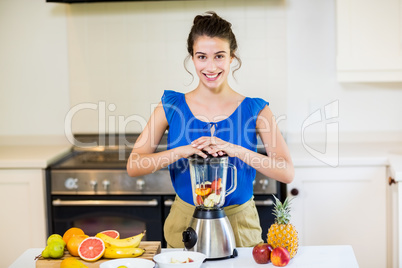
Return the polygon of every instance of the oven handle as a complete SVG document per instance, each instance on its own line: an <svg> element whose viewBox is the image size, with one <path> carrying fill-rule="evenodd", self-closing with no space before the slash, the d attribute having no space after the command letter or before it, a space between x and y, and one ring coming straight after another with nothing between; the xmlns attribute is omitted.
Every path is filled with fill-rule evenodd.
<svg viewBox="0 0 402 268"><path fill-rule="evenodd" d="M146 206L153 207L158 206L158 202L156 199L152 199L148 201L144 200L90 200L64 200L56 199L52 201L53 206Z"/></svg>
<svg viewBox="0 0 402 268"><path fill-rule="evenodd" d="M266 200L254 200L256 206L270 206L274 205L274 201L272 199L268 199Z"/></svg>
<svg viewBox="0 0 402 268"><path fill-rule="evenodd" d="M266 199L268 200L255 200L255 205L258 206L270 206L274 205L274 201L270 199ZM173 200L169 199L168 199L164 201L164 205L167 206L172 206L173 202Z"/></svg>
<svg viewBox="0 0 402 268"><path fill-rule="evenodd" d="M174 201L172 199L168 199L164 201L164 205L168 207L171 207Z"/></svg>

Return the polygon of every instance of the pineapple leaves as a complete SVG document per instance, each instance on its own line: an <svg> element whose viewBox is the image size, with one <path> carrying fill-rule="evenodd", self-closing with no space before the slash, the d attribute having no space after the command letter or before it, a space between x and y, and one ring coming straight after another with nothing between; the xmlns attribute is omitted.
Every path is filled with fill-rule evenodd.
<svg viewBox="0 0 402 268"><path fill-rule="evenodd" d="M293 198L289 199L289 197L287 197L283 203L274 195L273 196L275 200L273 212L273 214L275 217L275 223L280 224L288 224L290 220L291 216L290 213L291 209L290 205Z"/></svg>

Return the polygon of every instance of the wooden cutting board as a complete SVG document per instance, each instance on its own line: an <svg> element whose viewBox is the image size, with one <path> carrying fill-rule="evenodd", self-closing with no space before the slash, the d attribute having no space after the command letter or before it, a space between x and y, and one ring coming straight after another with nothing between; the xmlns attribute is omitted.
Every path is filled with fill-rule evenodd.
<svg viewBox="0 0 402 268"><path fill-rule="evenodd" d="M153 260L153 256L161 252L161 242L151 241L141 241L140 246L138 247L145 249L145 250L144 254L136 258L141 258L151 260ZM41 257L36 261L36 268L59 268L62 261L64 259L72 256L66 251L64 255L61 259L45 259ZM105 259L101 258L101 259L95 262L87 262L83 260L78 257L73 257L78 259L90 268L99 268L100 264L107 261L112 260L110 259Z"/></svg>

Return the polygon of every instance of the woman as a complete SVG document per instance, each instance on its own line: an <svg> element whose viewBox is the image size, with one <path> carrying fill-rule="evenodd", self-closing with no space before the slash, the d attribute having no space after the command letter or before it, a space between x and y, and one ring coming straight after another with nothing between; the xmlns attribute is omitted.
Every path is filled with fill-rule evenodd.
<svg viewBox="0 0 402 268"><path fill-rule="evenodd" d="M152 114L146 126L136 142L127 164L127 171L130 176L138 176L151 173L169 165L172 182L177 195L164 227L165 237L169 247L183 247L182 233L188 226L194 210L188 163L187 157L195 154L207 158L207 153L213 156L228 155L231 163L237 166L237 189L225 199L224 208L234 231L237 247L250 247L262 242L259 218L253 199L253 181L257 171L269 177L285 183L290 183L294 176L294 169L288 149L266 101L258 98L248 98L234 91L227 82L231 63L235 59L242 65L236 54L237 46L236 38L231 29L231 24L213 12L196 16L187 41L187 49L199 78L199 84L195 89L185 94L172 91L165 91L161 101ZM168 128L168 147L166 151L155 153L156 148ZM257 135L259 135L267 151L267 155L256 153Z"/></svg>

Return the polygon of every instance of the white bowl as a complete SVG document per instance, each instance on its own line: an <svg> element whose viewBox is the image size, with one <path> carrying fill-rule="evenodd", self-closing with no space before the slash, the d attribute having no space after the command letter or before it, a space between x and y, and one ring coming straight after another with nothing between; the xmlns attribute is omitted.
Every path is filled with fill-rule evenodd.
<svg viewBox="0 0 402 268"><path fill-rule="evenodd" d="M102 268L117 268L117 267L122 265L127 266L127 268L141 267L142 268L153 268L155 267L155 263L151 261L146 259L134 258L119 258L121 259L116 259L108 261L101 263L99 267Z"/></svg>
<svg viewBox="0 0 402 268"><path fill-rule="evenodd" d="M158 254L153 257L153 260L157 263L159 268L197 268L201 267L202 264L206 258L206 255L202 253L189 251L175 250L171 250L173 251L170 251ZM181 262L183 262L187 260L187 258L191 258L194 262L186 263L172 263L172 258Z"/></svg>

